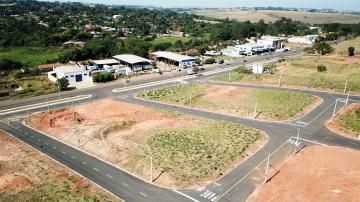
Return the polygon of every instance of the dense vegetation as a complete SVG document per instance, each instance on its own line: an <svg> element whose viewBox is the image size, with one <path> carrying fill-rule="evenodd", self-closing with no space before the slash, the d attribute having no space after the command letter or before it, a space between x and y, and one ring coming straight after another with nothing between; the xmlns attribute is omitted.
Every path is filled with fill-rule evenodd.
<svg viewBox="0 0 360 202"><path fill-rule="evenodd" d="M283 18L273 23L266 24L263 20L255 23L234 21L226 19L217 24L196 20L203 18L192 14L178 13L164 9L151 9L129 8L118 6L97 5L93 7L79 3L70 3L27 1L17 1L9 0L2 3L17 3L14 5L0 6L0 47L49 47L58 46L68 41L77 41L86 43L84 47L72 47L73 51L61 52L47 62L106 58L119 53L132 53L147 57L149 51L167 50L180 51L196 54L202 53L210 47L221 48L236 41L243 41L249 37L258 37L265 34L274 35L303 35L315 33L317 30L310 30L308 24ZM333 40L341 36L360 35L360 24L349 25L337 24L325 24L320 26L325 33L331 33L325 40ZM171 41L161 40L163 34L170 34L177 31L185 36ZM22 64L28 66L34 64Z"/></svg>

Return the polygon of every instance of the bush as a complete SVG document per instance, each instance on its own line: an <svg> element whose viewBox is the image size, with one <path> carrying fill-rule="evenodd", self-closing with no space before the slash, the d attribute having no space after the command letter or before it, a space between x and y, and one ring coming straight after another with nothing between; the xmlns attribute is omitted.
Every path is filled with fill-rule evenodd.
<svg viewBox="0 0 360 202"><path fill-rule="evenodd" d="M93 76L93 80L94 82L103 83L107 82L112 81L115 79L113 75L109 73L98 73L100 74L96 74Z"/></svg>
<svg viewBox="0 0 360 202"><path fill-rule="evenodd" d="M321 64L322 65L318 65L317 68L318 72L326 72L327 70L326 66Z"/></svg>
<svg viewBox="0 0 360 202"><path fill-rule="evenodd" d="M23 65L22 63L8 59L1 59L0 62L0 70L13 70L21 68Z"/></svg>
<svg viewBox="0 0 360 202"><path fill-rule="evenodd" d="M238 73L247 74L252 74L252 71L244 66L239 67L234 70L234 71Z"/></svg>
<svg viewBox="0 0 360 202"><path fill-rule="evenodd" d="M355 48L354 47L350 47L349 46L348 51L349 56L354 56L355 54Z"/></svg>
<svg viewBox="0 0 360 202"><path fill-rule="evenodd" d="M59 78L61 79L57 79L56 84L59 89L62 90L66 89L69 84L69 81L65 78Z"/></svg>
<svg viewBox="0 0 360 202"><path fill-rule="evenodd" d="M195 61L195 64L200 65L201 63L200 57L199 59L198 57Z"/></svg>
<svg viewBox="0 0 360 202"><path fill-rule="evenodd" d="M205 63L208 64L214 64L216 62L215 58L209 58L207 59L206 59Z"/></svg>

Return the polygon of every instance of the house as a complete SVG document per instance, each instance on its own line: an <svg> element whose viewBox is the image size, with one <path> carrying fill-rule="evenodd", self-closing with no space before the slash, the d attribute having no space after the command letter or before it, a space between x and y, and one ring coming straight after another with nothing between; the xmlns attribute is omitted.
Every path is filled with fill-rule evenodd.
<svg viewBox="0 0 360 202"><path fill-rule="evenodd" d="M121 63L117 60L113 59L105 59L101 60L91 60L92 65L93 63L94 69L103 69L107 66L113 66L118 65Z"/></svg>
<svg viewBox="0 0 360 202"><path fill-rule="evenodd" d="M54 68L58 66L60 66L60 64L41 64L43 65L39 65L38 68L39 68L41 72L48 72L53 71Z"/></svg>
<svg viewBox="0 0 360 202"><path fill-rule="evenodd" d="M133 71L152 70L153 69L152 62L152 61L142 57L136 55L126 54L121 54L123 55L119 55L113 56L114 59L118 61L121 65L124 65L131 68L132 72Z"/></svg>
<svg viewBox="0 0 360 202"><path fill-rule="evenodd" d="M49 72L48 73L48 77L51 81L56 82L56 80L61 78L65 78L70 82L80 82L84 80L88 80L91 79L90 74L90 70L87 70L85 66L73 65L65 65L63 66L59 66L55 68L54 69L53 71Z"/></svg>
<svg viewBox="0 0 360 202"><path fill-rule="evenodd" d="M185 55L182 55L175 53L164 51L157 51L159 52L154 52L150 54L152 58L156 59L158 61L162 61L168 64L171 64L183 69L188 68L192 68L192 67L195 62L196 58Z"/></svg>

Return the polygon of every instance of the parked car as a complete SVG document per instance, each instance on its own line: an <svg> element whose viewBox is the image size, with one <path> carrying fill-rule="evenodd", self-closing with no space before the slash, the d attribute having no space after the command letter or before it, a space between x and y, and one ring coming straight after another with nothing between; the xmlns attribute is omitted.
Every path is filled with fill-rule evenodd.
<svg viewBox="0 0 360 202"><path fill-rule="evenodd" d="M216 62L219 64L223 64L224 62L224 60L220 60Z"/></svg>

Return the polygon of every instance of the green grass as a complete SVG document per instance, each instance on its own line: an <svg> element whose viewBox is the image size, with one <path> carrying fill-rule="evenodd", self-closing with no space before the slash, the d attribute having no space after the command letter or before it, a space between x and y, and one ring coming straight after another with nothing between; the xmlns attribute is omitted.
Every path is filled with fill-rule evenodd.
<svg viewBox="0 0 360 202"><path fill-rule="evenodd" d="M360 92L360 70L359 72L360 59L358 58L353 59L346 57L325 56L321 57L313 56L305 56L297 58L291 59L283 63L277 65L278 71L273 74L256 75L240 73L235 73L231 75L231 82L248 82L262 84L278 85L281 73L282 75L282 86L288 86L301 87L332 91L343 92L344 86L347 79L349 80L349 87L352 92ZM224 75L213 78L213 80L218 81L228 82L228 75ZM317 72L317 66L323 64L328 68L326 72Z"/></svg>
<svg viewBox="0 0 360 202"><path fill-rule="evenodd" d="M12 97L15 98L22 98L36 96L47 94L54 93L59 91L55 84L48 79L47 76L35 76L33 77L25 77L20 79L16 79L7 81L7 83L15 83L19 86L23 88L23 91L17 93Z"/></svg>
<svg viewBox="0 0 360 202"><path fill-rule="evenodd" d="M158 170L165 170L171 177L175 178L177 182L177 186L185 187L210 178L216 177L227 170L229 165L237 160L240 156L245 157L244 153L248 147L261 137L258 131L232 123L210 121L201 123L201 127L197 129L169 130L159 132L152 135L147 141L154 155L154 161Z"/></svg>
<svg viewBox="0 0 360 202"><path fill-rule="evenodd" d="M344 128L346 130L351 132L352 133L356 134L356 138L358 134L359 136L360 134L360 107L358 107L345 113L340 116L338 120L340 126Z"/></svg>
<svg viewBox="0 0 360 202"><path fill-rule="evenodd" d="M154 44L168 42L174 44L176 44L174 43L178 40L181 40L183 42L190 41L188 40L195 38L193 37L159 37L155 38L152 42Z"/></svg>
<svg viewBox="0 0 360 202"><path fill-rule="evenodd" d="M54 48L46 48L24 47L17 47L15 48L0 49L0 59L9 59L14 60L20 62L26 66L27 67L36 67L41 64L48 63L57 62L60 55L61 55L71 50L60 47Z"/></svg>
<svg viewBox="0 0 360 202"><path fill-rule="evenodd" d="M140 97L151 100L168 103L189 106L208 110L217 111L238 115L247 116L251 115L254 109L255 103L258 103L257 107L257 111L266 119L284 120L293 118L298 116L301 111L308 106L315 102L315 98L313 95L291 92L265 89L254 89L246 91L246 92L233 95L219 95L222 101L206 98L207 90L211 88L210 86L199 84L188 84L186 85L179 85L172 87L150 91L148 92L139 94ZM190 96L191 98L191 104L190 101Z"/></svg>

